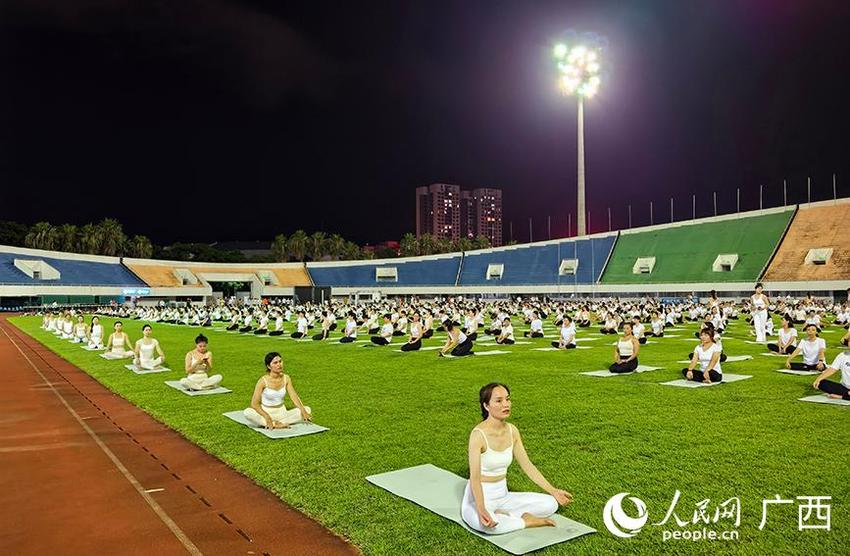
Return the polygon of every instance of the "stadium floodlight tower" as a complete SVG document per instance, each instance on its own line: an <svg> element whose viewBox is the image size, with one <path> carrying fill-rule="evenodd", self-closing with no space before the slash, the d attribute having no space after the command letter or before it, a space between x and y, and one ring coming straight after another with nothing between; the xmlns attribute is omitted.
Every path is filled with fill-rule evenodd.
<svg viewBox="0 0 850 556"><path fill-rule="evenodd" d="M577 195L577 236L583 236L587 234L586 223L584 144L584 100L591 98L598 92L600 81L600 67L598 50L584 45L569 47L565 44L559 42L554 48L553 52L560 74L560 86L564 94L577 97L578 104L577 119L577 154L578 158Z"/></svg>

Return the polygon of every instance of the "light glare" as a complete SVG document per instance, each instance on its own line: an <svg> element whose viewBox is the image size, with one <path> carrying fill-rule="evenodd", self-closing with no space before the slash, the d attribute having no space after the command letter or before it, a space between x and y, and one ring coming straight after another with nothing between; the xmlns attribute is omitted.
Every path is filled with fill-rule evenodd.
<svg viewBox="0 0 850 556"><path fill-rule="evenodd" d="M598 91L600 80L599 73L601 68L598 59L598 51L583 45L576 45L571 48L560 42L554 49L555 56L558 60L557 66L561 76L559 83L565 94L574 94L588 98L594 96Z"/></svg>

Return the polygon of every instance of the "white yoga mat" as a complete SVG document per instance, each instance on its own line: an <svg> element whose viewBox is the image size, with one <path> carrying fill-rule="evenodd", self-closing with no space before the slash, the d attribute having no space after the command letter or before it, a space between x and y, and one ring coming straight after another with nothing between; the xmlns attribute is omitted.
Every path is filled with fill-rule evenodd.
<svg viewBox="0 0 850 556"><path fill-rule="evenodd" d="M583 346L579 345L569 350L565 349L561 349L556 347L531 348L532 351L541 351L545 352L554 351L570 351L573 349L592 349L592 346Z"/></svg>
<svg viewBox="0 0 850 556"><path fill-rule="evenodd" d="M607 377L622 376L630 374L647 372L651 371L660 370L662 368L640 365L639 364L634 373L611 373L608 369L592 371L584 372L579 373L587 376L600 377Z"/></svg>
<svg viewBox="0 0 850 556"><path fill-rule="evenodd" d="M142 375L145 374L152 374L164 372L170 372L171 369L163 367L161 368L149 370L137 367L133 364L124 365L125 368L132 371L136 374Z"/></svg>
<svg viewBox="0 0 850 556"><path fill-rule="evenodd" d="M445 470L429 464L418 466L366 477L367 481L395 495L410 501L430 511L463 527L466 531L487 541L512 554L519 555L535 551L597 531L592 528L556 513L552 517L557 526L525 529L502 535L487 535L469 528L464 522L461 516L461 504L467 480Z"/></svg>
<svg viewBox="0 0 850 556"><path fill-rule="evenodd" d="M291 425L289 428L279 429L268 429L256 426L245 418L242 410L226 412L222 415L228 418L272 439L281 439L313 434L330 430L314 423L302 422Z"/></svg>
<svg viewBox="0 0 850 556"><path fill-rule="evenodd" d="M663 385L690 388L695 388L713 386L720 384L735 382L747 379L752 378L752 375L740 375L728 373L723 373L722 382L714 382L710 383L690 381L683 379L661 383Z"/></svg>
<svg viewBox="0 0 850 556"><path fill-rule="evenodd" d="M215 388L202 390L191 390L186 388L178 381L165 381L165 384L187 395L191 396L208 395L228 393L233 392L230 390L220 386Z"/></svg>
<svg viewBox="0 0 850 556"><path fill-rule="evenodd" d="M476 345L481 346L495 347L496 346L502 346L506 347L512 345L530 345L534 342L522 341L517 341L513 344L501 344L494 342L476 342Z"/></svg>
<svg viewBox="0 0 850 556"><path fill-rule="evenodd" d="M791 355L789 354L782 354L771 352L769 353L761 353L758 355L773 357L783 357L787 358L788 355Z"/></svg>
<svg viewBox="0 0 850 556"><path fill-rule="evenodd" d="M799 401L816 403L823 404L827 404L843 406L850 406L850 401L841 399L831 398L823 394L808 396L807 397L799 398Z"/></svg>
<svg viewBox="0 0 850 556"><path fill-rule="evenodd" d="M86 345L82 345L81 348L87 351L101 351L105 348L101 347L89 347Z"/></svg>
<svg viewBox="0 0 850 556"><path fill-rule="evenodd" d="M786 369L777 369L777 372L793 375L802 376L811 376L820 374L820 372L818 371L797 370L791 369Z"/></svg>
<svg viewBox="0 0 850 556"><path fill-rule="evenodd" d="M728 356L726 361L723 363L732 362L739 362L753 359L751 355L739 355L737 356ZM687 364L691 362L691 360L682 360L676 361L679 363Z"/></svg>
<svg viewBox="0 0 850 556"><path fill-rule="evenodd" d="M130 356L122 357L112 356L110 352L106 352L108 353L103 353L99 354L99 358L100 357L107 360L114 361L128 359L132 359L132 355Z"/></svg>

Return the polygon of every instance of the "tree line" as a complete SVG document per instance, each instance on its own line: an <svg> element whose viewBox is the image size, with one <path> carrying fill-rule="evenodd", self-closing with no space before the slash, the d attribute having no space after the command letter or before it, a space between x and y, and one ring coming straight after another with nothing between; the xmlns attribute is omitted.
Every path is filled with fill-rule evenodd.
<svg viewBox="0 0 850 556"><path fill-rule="evenodd" d="M491 246L488 238L481 236L473 239L463 238L454 241L425 234L418 238L413 233L406 233L400 240L398 250L386 247L362 247L338 234L329 234L319 231L309 234L300 228L290 235L278 234L271 243L270 256L246 257L242 252L222 250L204 243L176 243L166 246L156 246L144 235L127 235L118 220L106 218L101 221L80 226L69 224L54 225L48 222L39 222L31 226L14 222L0 222L0 244L26 247L36 249L109 256L207 262L273 262L368 259L428 255L487 248Z"/></svg>

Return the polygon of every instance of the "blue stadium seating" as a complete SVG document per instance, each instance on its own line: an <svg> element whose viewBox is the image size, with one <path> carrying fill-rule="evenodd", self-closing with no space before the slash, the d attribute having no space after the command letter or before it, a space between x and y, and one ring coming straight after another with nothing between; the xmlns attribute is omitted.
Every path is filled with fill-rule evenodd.
<svg viewBox="0 0 850 556"><path fill-rule="evenodd" d="M505 285L575 284L592 284L598 280L617 237L612 234L593 238L511 246L481 251L474 251L465 253L459 286L482 285L496 286ZM559 267L562 259L578 259L579 264L575 275L559 276ZM504 264L504 270L500 280L487 280L486 274L489 264Z"/></svg>
<svg viewBox="0 0 850 556"><path fill-rule="evenodd" d="M0 284L13 285L32 285L37 284L41 286L85 285L98 286L126 286L136 287L147 285L119 263L111 263L64 259L26 254L19 254L11 252L0 252ZM42 260L60 272L60 278L55 280L35 280L14 266L14 259L35 260Z"/></svg>
<svg viewBox="0 0 850 556"><path fill-rule="evenodd" d="M307 268L316 286L361 287L443 286L455 286L461 258L460 253L443 257L423 259L419 258L402 258L377 262L366 262L352 265L326 266L321 263L316 264L308 263ZM376 267L393 267L397 269L398 280L394 282L376 281Z"/></svg>

